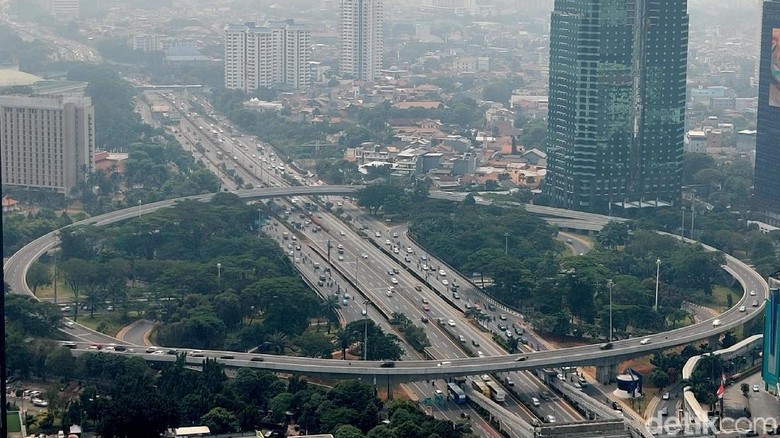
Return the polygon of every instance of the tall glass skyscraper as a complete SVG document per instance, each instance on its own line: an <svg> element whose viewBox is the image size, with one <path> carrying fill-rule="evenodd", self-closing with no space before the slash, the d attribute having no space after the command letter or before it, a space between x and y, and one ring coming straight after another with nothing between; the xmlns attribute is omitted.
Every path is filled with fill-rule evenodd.
<svg viewBox="0 0 780 438"><path fill-rule="evenodd" d="M581 211L607 212L613 203L626 206L672 205L680 200L686 88L688 19L686 0L556 0L551 22L548 136L548 173L544 188L554 205Z"/></svg>
<svg viewBox="0 0 780 438"><path fill-rule="evenodd" d="M764 1L763 6L761 40L761 50L759 64L759 86L757 120L755 179L754 177L755 209L759 219L780 227L780 0Z"/></svg>

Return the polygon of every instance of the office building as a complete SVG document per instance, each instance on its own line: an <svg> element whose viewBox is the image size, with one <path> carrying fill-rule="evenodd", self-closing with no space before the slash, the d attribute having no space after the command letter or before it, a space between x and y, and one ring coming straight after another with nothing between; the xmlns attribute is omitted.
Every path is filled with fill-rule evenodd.
<svg viewBox="0 0 780 438"><path fill-rule="evenodd" d="M378 78L382 67L383 47L383 0L341 0L339 14L339 31L340 35L339 70L343 77L358 80L372 82Z"/></svg>
<svg viewBox="0 0 780 438"><path fill-rule="evenodd" d="M34 96L9 95L0 97L0 152L2 156L2 186L18 186L67 194L92 172L95 136L94 109L90 98L67 96Z"/></svg>
<svg viewBox="0 0 780 438"><path fill-rule="evenodd" d="M780 308L780 270L771 275L769 279L770 293L765 305L764 316L764 329L762 361L762 378L765 384L765 388L774 395L780 395L780 350Z"/></svg>
<svg viewBox="0 0 780 438"><path fill-rule="evenodd" d="M310 71L311 43L310 30L295 23L291 20L279 22L269 22L264 26L256 26L254 22L241 25L225 25L225 58L224 62L225 76L225 87L231 89L240 89L250 93L262 87L268 88L283 84L295 89L305 88L310 85Z"/></svg>
<svg viewBox="0 0 780 438"><path fill-rule="evenodd" d="M754 210L758 219L776 226L780 226L780 1L764 1L763 7L761 31L761 46L759 64L759 82L756 137L756 149L754 185L755 203Z"/></svg>
<svg viewBox="0 0 780 438"><path fill-rule="evenodd" d="M544 190L554 205L581 211L606 212L617 206L624 208L662 206L676 203L680 201L686 89L688 18L686 0L556 0L551 20L549 69L548 172Z"/></svg>
<svg viewBox="0 0 780 438"><path fill-rule="evenodd" d="M50 9L52 14L56 19L65 21L68 20L78 19L80 16L80 0L50 0Z"/></svg>

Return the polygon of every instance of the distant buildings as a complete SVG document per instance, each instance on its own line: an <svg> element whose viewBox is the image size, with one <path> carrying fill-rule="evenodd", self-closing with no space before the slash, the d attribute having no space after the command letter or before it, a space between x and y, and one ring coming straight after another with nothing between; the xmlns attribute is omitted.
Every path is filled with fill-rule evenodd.
<svg viewBox="0 0 780 438"><path fill-rule="evenodd" d="M0 95L0 153L2 157L2 185L34 188L67 194L93 170L94 143L95 139L94 110L89 97Z"/></svg>
<svg viewBox="0 0 780 438"><path fill-rule="evenodd" d="M383 0L340 0L339 11L339 31L340 35L339 48L339 70L342 76L357 80L372 82L378 78L382 67L383 45Z"/></svg>
<svg viewBox="0 0 780 438"><path fill-rule="evenodd" d="M763 7L760 65L759 66L759 86L756 141L756 161L754 182L755 204L754 210L759 219L776 226L780 224L780 43L780 1L765 1Z"/></svg>
<svg viewBox="0 0 780 438"><path fill-rule="evenodd" d="M224 61L225 87L231 89L238 89L251 92L263 87L271 87L283 84L295 89L305 88L310 85L310 77L311 37L308 29L289 20L281 22L269 22L264 26L256 26L254 22L241 25L225 25L225 57Z"/></svg>
<svg viewBox="0 0 780 438"><path fill-rule="evenodd" d="M548 174L544 189L555 205L576 210L604 212L619 202L624 208L674 204L680 199L686 89L688 26L687 4L685 0L623 1L570 0L556 2L552 15L550 37L548 145Z"/></svg>
<svg viewBox="0 0 780 438"><path fill-rule="evenodd" d="M80 0L49 0L49 4L52 15L57 19L63 21L76 19L80 17Z"/></svg>

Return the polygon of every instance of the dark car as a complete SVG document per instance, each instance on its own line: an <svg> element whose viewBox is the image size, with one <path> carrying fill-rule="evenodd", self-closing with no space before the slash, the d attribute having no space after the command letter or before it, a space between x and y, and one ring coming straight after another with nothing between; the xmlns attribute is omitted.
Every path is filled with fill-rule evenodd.
<svg viewBox="0 0 780 438"><path fill-rule="evenodd" d="M393 361L386 361L381 364L382 369L383 368L390 368L395 367L395 362Z"/></svg>
<svg viewBox="0 0 780 438"><path fill-rule="evenodd" d="M220 359L234 359L236 358L232 355L224 355L220 356Z"/></svg>
<svg viewBox="0 0 780 438"><path fill-rule="evenodd" d="M609 350L613 348L613 344L610 342L608 342L600 346L600 349L603 350Z"/></svg>
<svg viewBox="0 0 780 438"><path fill-rule="evenodd" d="M250 358L250 361L261 362L262 362L265 360L261 357L257 356Z"/></svg>

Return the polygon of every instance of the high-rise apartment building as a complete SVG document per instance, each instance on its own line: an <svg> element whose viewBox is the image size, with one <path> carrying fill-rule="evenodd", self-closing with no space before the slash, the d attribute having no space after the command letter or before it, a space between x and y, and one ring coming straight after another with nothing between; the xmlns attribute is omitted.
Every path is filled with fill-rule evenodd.
<svg viewBox="0 0 780 438"><path fill-rule="evenodd" d="M673 204L680 200L686 88L688 17L686 0L556 0L551 20L549 73L548 170L544 189L555 205L576 210L606 212L615 204L641 206Z"/></svg>
<svg viewBox="0 0 780 438"><path fill-rule="evenodd" d="M80 18L80 0L50 0L50 9L53 16L60 20L70 20Z"/></svg>
<svg viewBox="0 0 780 438"><path fill-rule="evenodd" d="M765 389L774 395L780 396L780 277L780 271L773 274L767 279L770 287L769 294L765 302L764 317L764 329L762 363L762 370L761 374L765 385Z"/></svg>
<svg viewBox="0 0 780 438"><path fill-rule="evenodd" d="M353 79L372 82L378 78L382 67L383 47L383 0L341 0L339 14L339 31L340 35L339 70L342 75Z"/></svg>
<svg viewBox="0 0 780 438"><path fill-rule="evenodd" d="M90 98L65 96L34 96L9 95L0 97L0 153L2 157L2 184L46 190L67 194L93 170L93 161L95 134L94 119L94 109Z"/></svg>
<svg viewBox="0 0 780 438"><path fill-rule="evenodd" d="M310 30L303 26L294 24L292 20L280 22L269 22L264 26L256 26L254 22L241 25L225 25L225 87L252 92L262 87L271 87L275 85L284 84L296 89L305 88L310 85L310 69L311 45Z"/></svg>
<svg viewBox="0 0 780 438"><path fill-rule="evenodd" d="M780 0L764 2L763 7L761 31L761 45L759 65L759 83L756 138L756 152L754 186L755 202L754 210L761 220L776 226L780 226Z"/></svg>

